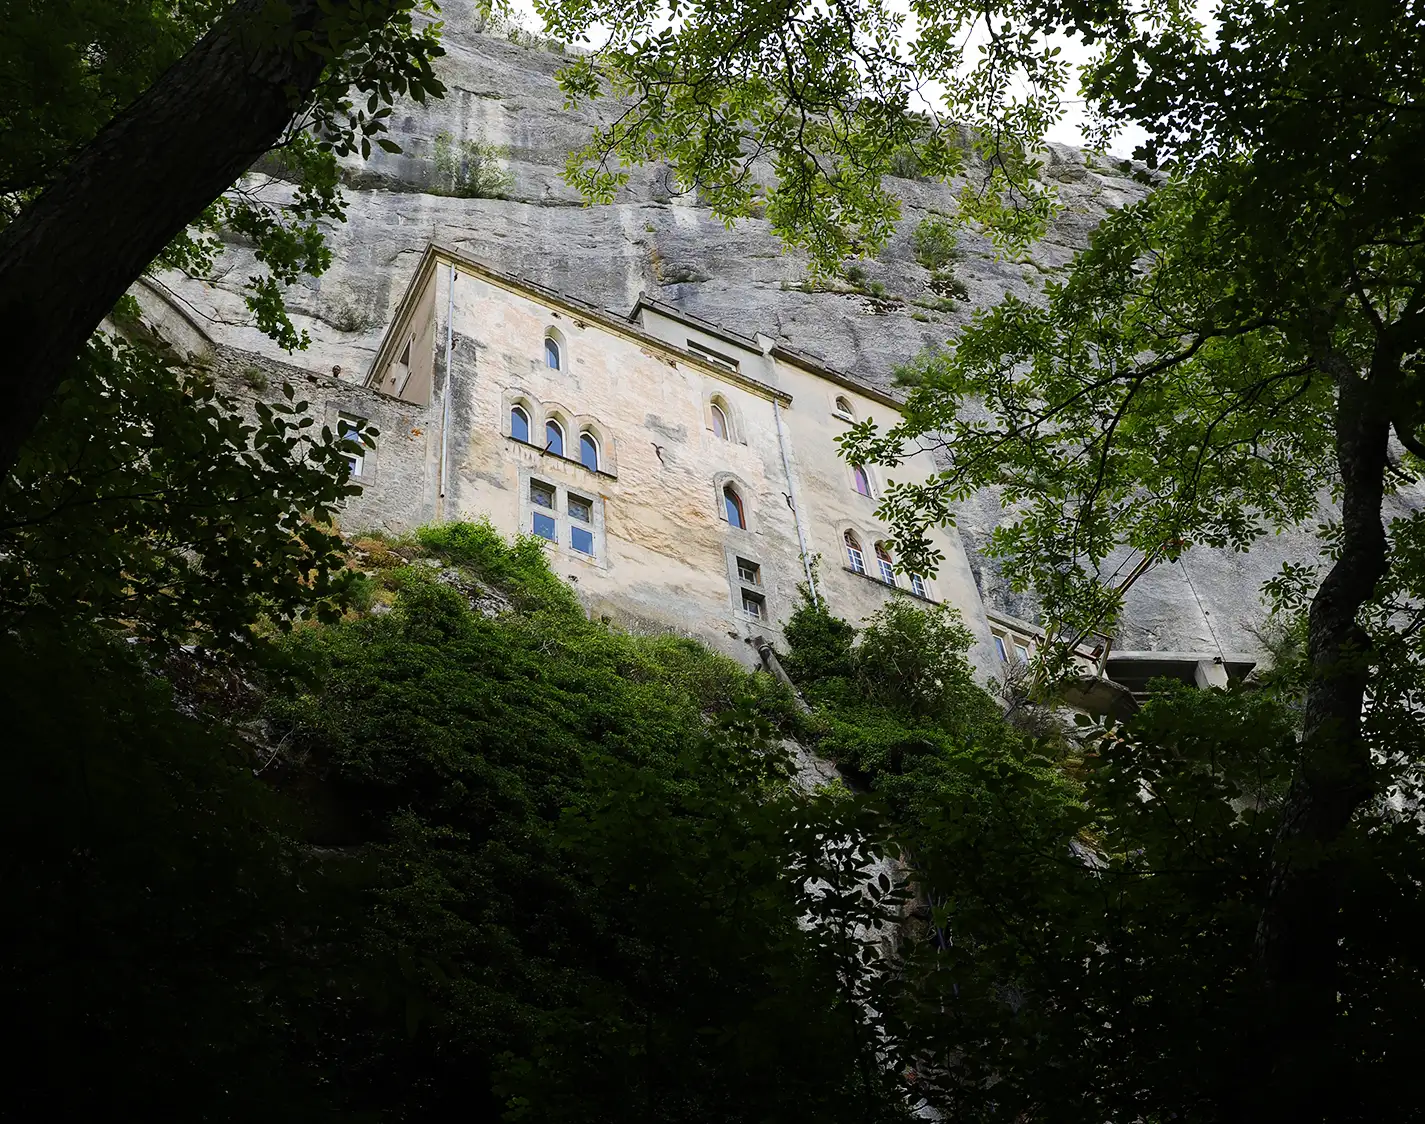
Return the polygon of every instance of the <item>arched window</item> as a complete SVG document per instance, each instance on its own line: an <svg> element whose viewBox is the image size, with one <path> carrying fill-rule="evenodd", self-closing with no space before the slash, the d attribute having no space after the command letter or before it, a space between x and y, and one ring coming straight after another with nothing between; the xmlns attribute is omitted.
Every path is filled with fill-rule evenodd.
<svg viewBox="0 0 1425 1124"><path fill-rule="evenodd" d="M848 530L843 537L847 551L850 567L855 573L866 574L864 558L860 543L855 534Z"/></svg>
<svg viewBox="0 0 1425 1124"><path fill-rule="evenodd" d="M836 412L844 417L849 418L854 420L855 416L853 409L848 399L844 396L838 396L835 400L835 408Z"/></svg>
<svg viewBox="0 0 1425 1124"><path fill-rule="evenodd" d="M746 521L742 502L735 488L729 484L724 487L723 492L726 518L730 525L740 529L746 529Z"/></svg>
<svg viewBox="0 0 1425 1124"><path fill-rule="evenodd" d="M599 447L596 439L590 432L584 431L580 437L580 458L583 465L592 470L599 470Z"/></svg>
<svg viewBox="0 0 1425 1124"><path fill-rule="evenodd" d="M529 417L525 409L517 405L511 408L510 422L511 436L518 441L529 443L530 438L530 426Z"/></svg>
<svg viewBox="0 0 1425 1124"><path fill-rule="evenodd" d="M874 547L881 579L888 584L896 585L895 573L892 558L884 543L877 542Z"/></svg>
<svg viewBox="0 0 1425 1124"><path fill-rule="evenodd" d="M545 341L545 353L546 363L549 368L555 370L561 370L561 349L558 341L551 336L546 336Z"/></svg>
<svg viewBox="0 0 1425 1124"><path fill-rule="evenodd" d="M725 410L715 399L710 405L710 411L712 427L715 436L725 440L729 439L729 430L727 416Z"/></svg>
<svg viewBox="0 0 1425 1124"><path fill-rule="evenodd" d="M546 451L562 456L564 455L564 432L558 421L550 420L546 424Z"/></svg>
<svg viewBox="0 0 1425 1124"><path fill-rule="evenodd" d="M864 496L870 497L872 493L868 475L864 467L856 464L853 468L853 473L854 483L856 491Z"/></svg>

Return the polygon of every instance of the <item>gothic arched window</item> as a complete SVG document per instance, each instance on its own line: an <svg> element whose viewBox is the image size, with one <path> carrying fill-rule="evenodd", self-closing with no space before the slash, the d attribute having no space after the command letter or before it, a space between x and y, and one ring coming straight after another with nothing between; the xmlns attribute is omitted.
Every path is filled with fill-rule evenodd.
<svg viewBox="0 0 1425 1124"><path fill-rule="evenodd" d="M523 407L517 405L512 407L510 418L511 436L519 441L528 443L530 438L530 427L529 416Z"/></svg>
<svg viewBox="0 0 1425 1124"><path fill-rule="evenodd" d="M860 543L854 532L848 530L843 537L846 548L850 567L855 573L866 574L864 557Z"/></svg>
<svg viewBox="0 0 1425 1124"><path fill-rule="evenodd" d="M730 484L724 487L723 492L726 518L730 525L740 529L746 529L746 521L742 501L735 488Z"/></svg>
<svg viewBox="0 0 1425 1124"><path fill-rule="evenodd" d="M598 470L600 459L598 441L590 432L586 431L580 434L580 458L583 465L592 470Z"/></svg>
<svg viewBox="0 0 1425 1124"><path fill-rule="evenodd" d="M717 401L713 401L710 405L711 427L716 437L725 440L729 439L729 430L726 412Z"/></svg>
<svg viewBox="0 0 1425 1124"><path fill-rule="evenodd" d="M872 493L868 475L865 469L860 464L853 466L853 474L855 489L857 492L865 496L870 497Z"/></svg>
<svg viewBox="0 0 1425 1124"><path fill-rule="evenodd" d="M564 431L558 422L550 419L546 424L546 451L562 456L564 455Z"/></svg>

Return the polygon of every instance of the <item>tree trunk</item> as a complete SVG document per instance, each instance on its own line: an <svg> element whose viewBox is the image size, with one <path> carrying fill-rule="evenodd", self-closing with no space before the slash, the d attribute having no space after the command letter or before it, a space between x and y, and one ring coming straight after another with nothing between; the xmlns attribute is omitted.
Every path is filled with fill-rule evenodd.
<svg viewBox="0 0 1425 1124"><path fill-rule="evenodd" d="M118 299L178 233L273 145L314 90L325 65L324 59L293 38L297 31L319 29L318 0L288 0L292 21L276 30L262 16L265 0L236 0L221 21L132 105L117 116L79 155L54 184L0 235L0 332L10 357L0 370L5 408L0 413L0 480L12 469L20 446L33 431L55 388L68 374L83 345Z"/></svg>
<svg viewBox="0 0 1425 1124"><path fill-rule="evenodd" d="M1264 1002L1263 1067L1251 1083L1262 1092L1247 1107L1246 1118L1302 1122L1336 1117L1332 1099L1351 1096L1348 1084L1339 1080L1342 1060L1333 1047L1337 1000L1338 916L1342 898L1342 862L1335 850L1354 813L1372 794L1371 764L1360 726L1372 643L1356 619L1387 569L1387 544L1381 516L1389 432L1388 388L1397 360L1381 345L1365 378L1341 356L1326 357L1320 364L1338 383L1336 446L1343 491L1341 553L1317 591L1308 614L1308 653L1311 675L1304 706L1301 760L1284 804L1282 822L1273 848L1269 890L1256 941Z"/></svg>

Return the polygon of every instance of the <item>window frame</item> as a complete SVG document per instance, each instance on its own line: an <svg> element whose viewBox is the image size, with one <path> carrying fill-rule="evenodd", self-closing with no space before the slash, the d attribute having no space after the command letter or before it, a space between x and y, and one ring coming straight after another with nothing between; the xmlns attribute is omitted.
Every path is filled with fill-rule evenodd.
<svg viewBox="0 0 1425 1124"><path fill-rule="evenodd" d="M871 481L868 472L864 466L855 463L852 467L852 475L853 489L859 494L868 498L874 498Z"/></svg>
<svg viewBox="0 0 1425 1124"><path fill-rule="evenodd" d="M854 572L865 576L869 576L865 566L864 550L861 546L859 538L853 531L848 529L843 535L843 546L847 553L848 563L848 568Z"/></svg>
<svg viewBox="0 0 1425 1124"><path fill-rule="evenodd" d="M510 438L525 444L532 444L530 437L532 430L532 420L529 410L522 404L518 402L510 404ZM515 417L517 413L523 420L525 432L523 438L515 431Z"/></svg>
<svg viewBox="0 0 1425 1124"><path fill-rule="evenodd" d="M766 595L760 591L744 587L740 588L741 600L739 612L744 619L767 623L769 619ZM754 610L748 611L749 604L755 606Z"/></svg>
<svg viewBox="0 0 1425 1124"><path fill-rule="evenodd" d="M886 584L893 587L898 587L893 560L888 550L883 543L878 541L873 546L873 552L876 558L881 579Z"/></svg>
<svg viewBox="0 0 1425 1124"><path fill-rule="evenodd" d="M759 589L763 587L760 564L739 556L734 556L734 560L738 581Z"/></svg>
<svg viewBox="0 0 1425 1124"><path fill-rule="evenodd" d="M360 436L370 420L342 410L337 416L337 436L339 440L344 440L350 435L363 451L359 453L342 453L349 466L349 474L353 479L366 476L366 447Z"/></svg>
<svg viewBox="0 0 1425 1124"><path fill-rule="evenodd" d="M856 417L855 411L847 397L843 395L839 395L835 397L833 404L833 413L837 416L844 419L855 421Z"/></svg>
<svg viewBox="0 0 1425 1124"><path fill-rule="evenodd" d="M731 429L726 409L716 398L709 402L711 423L709 427L716 437L725 441L731 441Z"/></svg>
<svg viewBox="0 0 1425 1124"><path fill-rule="evenodd" d="M546 369L562 372L565 368L563 363L564 355L564 350L560 340L551 333L547 331L544 336L545 354L545 365ZM550 364L551 352L555 362Z"/></svg>
<svg viewBox="0 0 1425 1124"><path fill-rule="evenodd" d="M725 482L722 487L723 509L724 520L731 526L740 530L748 530L746 511L742 497L737 487L731 482ZM731 517L731 513L734 508L738 517L735 522Z"/></svg>
<svg viewBox="0 0 1425 1124"><path fill-rule="evenodd" d="M1005 641L1005 637L1001 634L993 631L991 634L993 645L1002 663L1007 665L1011 662Z"/></svg>
<svg viewBox="0 0 1425 1124"><path fill-rule="evenodd" d="M583 429L579 435L579 459L581 464L591 471L599 472L602 461L602 451L601 444L596 436L591 430ZM589 463L584 454L586 441L593 447L593 464Z"/></svg>
<svg viewBox="0 0 1425 1124"><path fill-rule="evenodd" d="M561 457L565 456L565 448L567 441L567 435L564 427L557 418L550 417L545 420L546 441L543 448L546 453ZM551 428L557 431L559 448L555 450L552 446L553 440L550 435Z"/></svg>

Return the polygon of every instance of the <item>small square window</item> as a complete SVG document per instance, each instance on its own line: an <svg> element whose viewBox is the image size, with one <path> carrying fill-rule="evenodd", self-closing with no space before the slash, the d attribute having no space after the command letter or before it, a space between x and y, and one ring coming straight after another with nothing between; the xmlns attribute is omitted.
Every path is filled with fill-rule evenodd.
<svg viewBox="0 0 1425 1124"><path fill-rule="evenodd" d="M750 590L742 589L742 614L749 619L758 620L766 620L765 598L761 595Z"/></svg>
<svg viewBox="0 0 1425 1124"><path fill-rule="evenodd" d="M556 524L554 518L537 511L533 515L533 534L552 542L557 541Z"/></svg>
<svg viewBox="0 0 1425 1124"><path fill-rule="evenodd" d="M538 481L532 480L530 484L530 498L533 505L551 509L555 508L555 489L551 486Z"/></svg>
<svg viewBox="0 0 1425 1124"><path fill-rule="evenodd" d="M594 552L594 542L592 532L585 528L572 526L570 530L571 534L571 545L575 551L593 558Z"/></svg>
<svg viewBox="0 0 1425 1124"><path fill-rule="evenodd" d="M757 563L741 558L737 558L737 571L739 579L744 582L755 585L761 586L760 567Z"/></svg>
<svg viewBox="0 0 1425 1124"><path fill-rule="evenodd" d="M583 498L569 493L567 497L568 513L571 518L586 523L592 523L592 501Z"/></svg>

